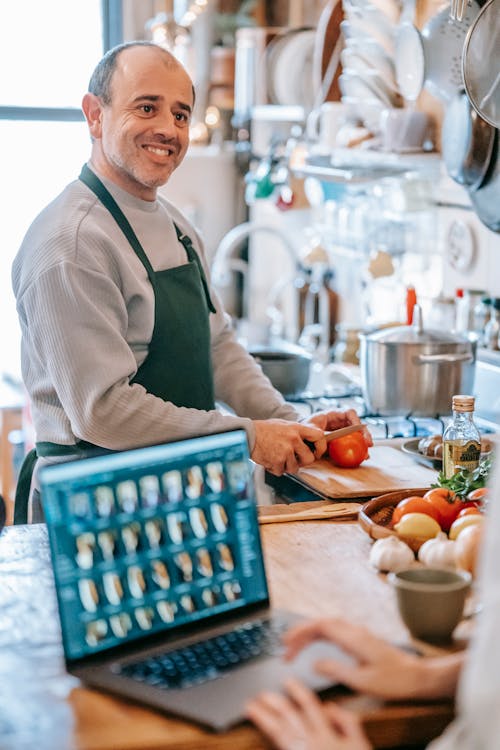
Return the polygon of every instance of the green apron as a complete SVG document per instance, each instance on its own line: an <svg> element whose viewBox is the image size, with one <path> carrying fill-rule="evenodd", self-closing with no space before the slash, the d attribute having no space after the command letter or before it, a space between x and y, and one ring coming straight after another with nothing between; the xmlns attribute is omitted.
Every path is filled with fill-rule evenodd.
<svg viewBox="0 0 500 750"><path fill-rule="evenodd" d="M145 268L154 291L155 309L154 328L147 356L130 383L139 383L150 393L177 406L207 410L215 409L210 339L209 312L215 312L202 265L189 237L174 224L178 239L185 249L188 263L162 271L154 271L145 252L127 219L110 193L98 177L85 164L79 177L96 195L112 215ZM14 517L14 524L27 523L29 496L33 471L38 457L57 456L82 457L97 449L99 453L106 450L79 440L75 445L60 445L48 442L38 442L26 457L21 468L16 490Z"/></svg>

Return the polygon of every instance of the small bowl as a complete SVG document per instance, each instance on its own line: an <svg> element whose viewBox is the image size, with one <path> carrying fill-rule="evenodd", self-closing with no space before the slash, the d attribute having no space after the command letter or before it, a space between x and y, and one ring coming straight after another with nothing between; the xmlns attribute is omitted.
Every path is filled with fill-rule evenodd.
<svg viewBox="0 0 500 750"><path fill-rule="evenodd" d="M412 568L389 574L388 579L395 589L399 611L402 619L412 635L416 638L433 643L449 642L456 627L463 617L465 602L471 586L472 578L471 574L465 571L456 571L434 568L425 567L421 568Z"/></svg>
<svg viewBox="0 0 500 750"><path fill-rule="evenodd" d="M249 352L260 366L275 388L285 396L293 396L299 394L305 389L308 382L312 357L307 351L299 347L291 345L285 345L278 347L265 346L259 347L250 347Z"/></svg>

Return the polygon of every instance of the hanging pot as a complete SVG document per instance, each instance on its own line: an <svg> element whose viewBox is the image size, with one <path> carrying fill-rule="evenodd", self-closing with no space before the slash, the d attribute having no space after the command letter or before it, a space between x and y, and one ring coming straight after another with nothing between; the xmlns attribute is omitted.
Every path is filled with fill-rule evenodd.
<svg viewBox="0 0 500 750"><path fill-rule="evenodd" d="M487 173L492 155L495 137L495 128L481 117L472 106L466 93L462 91L455 96L447 107L442 128L442 156L449 175L457 182L472 189L478 188L483 182Z"/></svg>
<svg viewBox="0 0 500 750"><path fill-rule="evenodd" d="M469 30L464 45L462 60L463 76L466 91L474 107L485 120L495 127L500 128L500 72L498 64L498 47L500 35L500 0L489 0L484 6Z"/></svg>
<svg viewBox="0 0 500 750"><path fill-rule="evenodd" d="M399 415L428 416L445 415L450 413L452 396L458 393L473 393L477 341L466 335L444 333L437 330L424 330L420 308L417 304L414 309L414 324L410 326L401 326L360 334L360 360L362 391L368 410L372 413L386 416Z"/></svg>
<svg viewBox="0 0 500 750"><path fill-rule="evenodd" d="M491 230L495 232L500 232L500 130L497 129L494 141L494 145L489 167L482 184L477 190L468 190L470 199L477 215L484 224Z"/></svg>

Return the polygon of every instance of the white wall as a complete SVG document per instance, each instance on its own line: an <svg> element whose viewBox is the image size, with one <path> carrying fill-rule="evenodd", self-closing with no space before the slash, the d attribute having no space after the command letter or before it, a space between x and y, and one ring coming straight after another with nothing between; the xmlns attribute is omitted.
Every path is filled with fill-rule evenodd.
<svg viewBox="0 0 500 750"><path fill-rule="evenodd" d="M207 255L210 261L220 241L230 229L243 220L241 213L244 202L240 178L236 169L233 149L229 145L221 147L215 145L205 146L191 145L182 163L173 174L166 185L160 188L160 192L186 215L201 232L205 241Z"/></svg>
<svg viewBox="0 0 500 750"><path fill-rule="evenodd" d="M442 208L440 214L440 244L442 248L444 273L443 290L448 296L454 296L456 289L461 288L472 290L484 290L492 296L500 296L500 233L493 232L482 223L472 209L468 195L465 189L448 178L442 178L443 189L439 198L465 207Z"/></svg>

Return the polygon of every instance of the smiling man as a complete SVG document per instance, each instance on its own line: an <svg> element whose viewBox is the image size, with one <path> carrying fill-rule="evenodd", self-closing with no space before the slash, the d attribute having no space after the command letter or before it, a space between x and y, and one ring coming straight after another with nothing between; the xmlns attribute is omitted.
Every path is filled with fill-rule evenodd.
<svg viewBox="0 0 500 750"><path fill-rule="evenodd" d="M116 59L116 68L103 65L97 68L89 83L89 92L83 99L82 105L93 141L92 166L104 177L109 179L136 197L145 201L155 201L157 188L166 182L185 156L189 143L189 128L194 96L192 83L187 73L177 61L161 48L149 44L127 47Z"/></svg>
<svg viewBox="0 0 500 750"><path fill-rule="evenodd" d="M36 431L37 447L24 464L17 490L15 516L18 523L26 520L28 495L30 520L41 519L36 477L32 480L32 469L44 462L82 456L95 449L121 450L242 427L247 431L253 459L277 475L314 461L326 448L322 431L360 421L354 412L318 414L310 425L297 423L297 413L272 386L253 359L236 341L229 319L209 281L202 241L195 229L177 209L157 193L183 159L189 144L189 124L194 101L193 85L183 66L165 49L148 42L133 42L111 49L97 65L82 103L92 142L91 157L79 176L37 217L29 229L13 265L13 284L22 331L22 367ZM236 415L222 414L215 406L216 399L229 405ZM317 443L314 455L303 439Z"/></svg>

